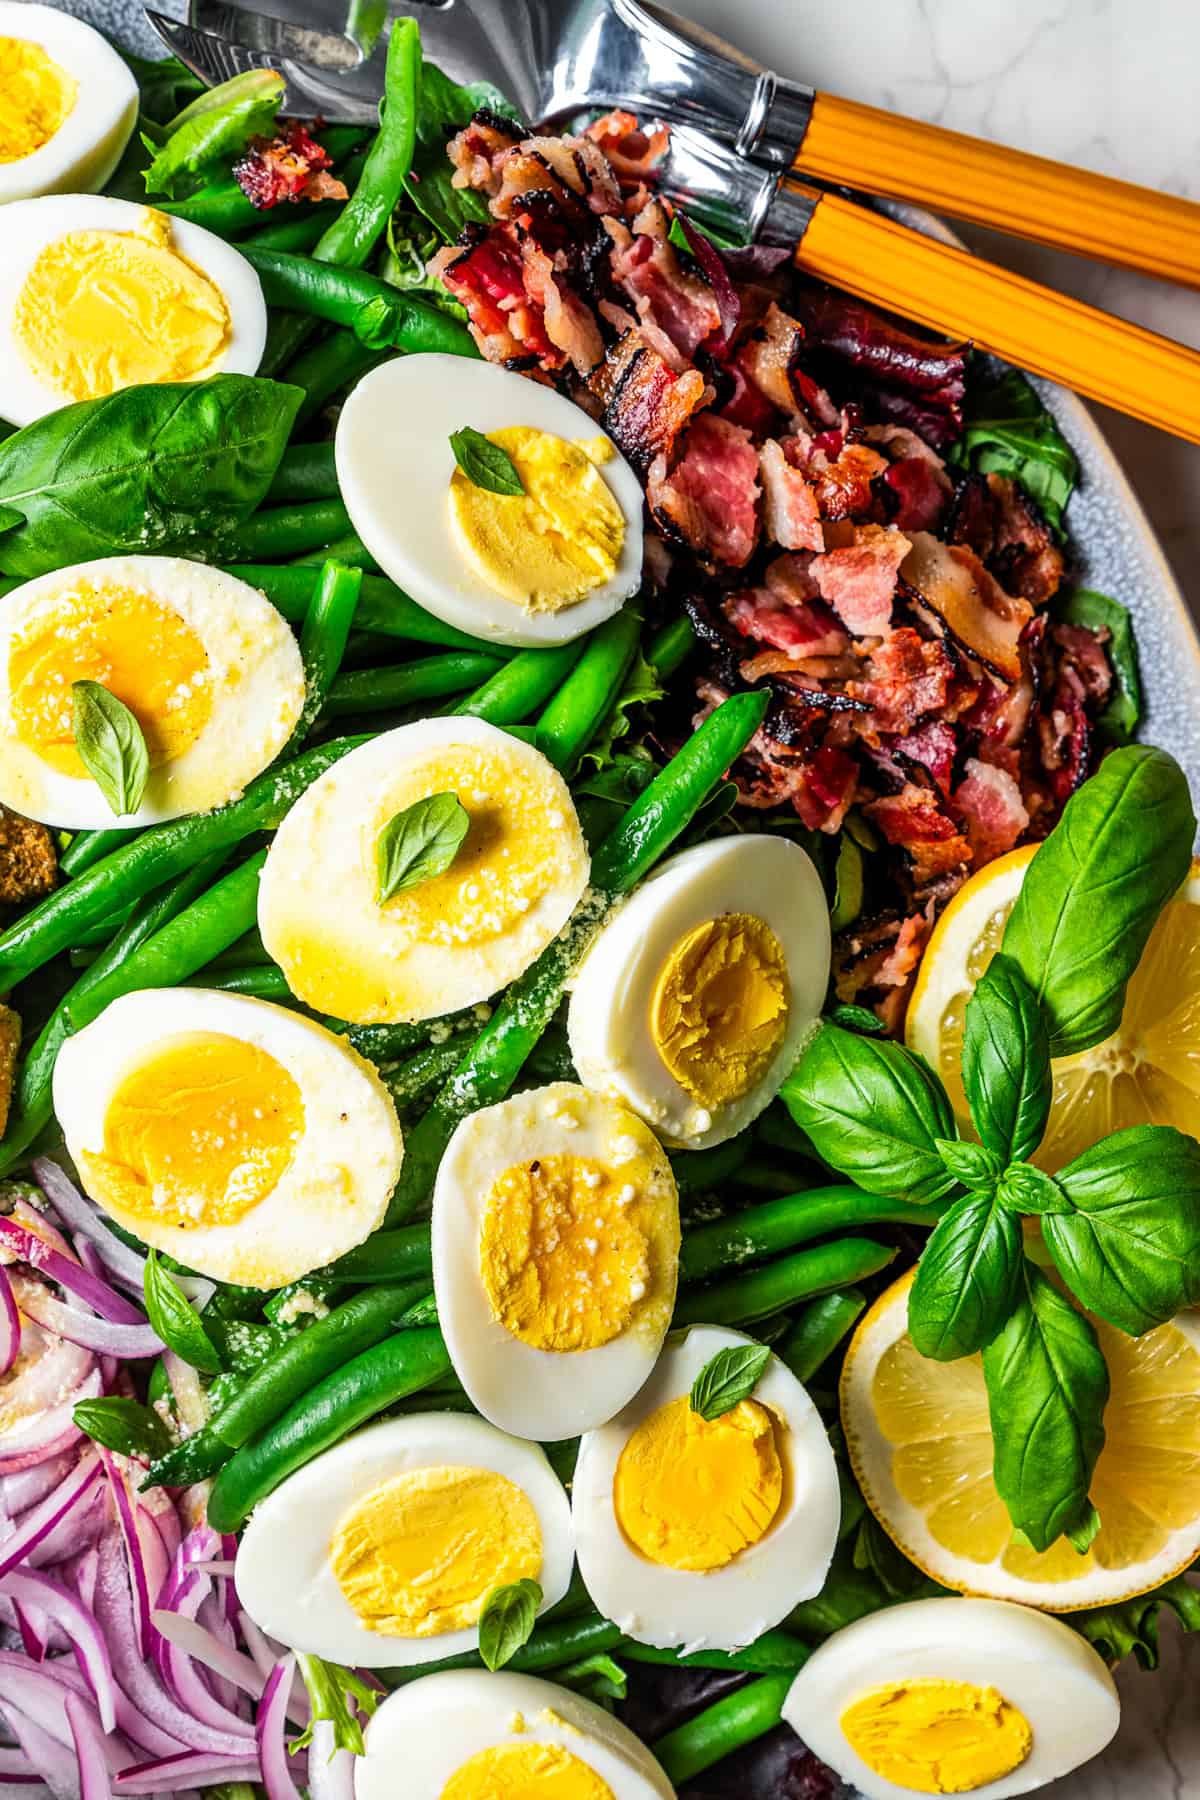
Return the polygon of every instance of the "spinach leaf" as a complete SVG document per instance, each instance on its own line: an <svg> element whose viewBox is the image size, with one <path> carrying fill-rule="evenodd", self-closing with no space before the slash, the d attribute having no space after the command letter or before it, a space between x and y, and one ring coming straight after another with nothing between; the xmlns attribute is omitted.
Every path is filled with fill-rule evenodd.
<svg viewBox="0 0 1200 1800"><path fill-rule="evenodd" d="M1091 1323L1026 1258L1019 1272L1017 1297L1009 1320L982 1350L994 1447L994 1481L1013 1522L1036 1551L1043 1551L1064 1534L1078 1545L1094 1535L1095 1517L1087 1492L1105 1437L1102 1415L1110 1393L1108 1371Z"/></svg>
<svg viewBox="0 0 1200 1800"><path fill-rule="evenodd" d="M1131 1336L1140 1335L1200 1301L1200 1142L1171 1127L1148 1125L1117 1131L1058 1171L1057 1182L1072 1208L1044 1216L1042 1226L1046 1244L1063 1278L1084 1306Z"/></svg>
<svg viewBox="0 0 1200 1800"><path fill-rule="evenodd" d="M428 796L399 812L388 821L376 843L377 899L381 905L398 893L442 874L450 867L469 830L469 815L455 794L444 792Z"/></svg>
<svg viewBox="0 0 1200 1800"><path fill-rule="evenodd" d="M147 1254L144 1276L144 1295L147 1315L151 1325L167 1346L193 1367L205 1373L216 1374L221 1370L221 1359L199 1316L170 1275L160 1264L156 1251L152 1249Z"/></svg>
<svg viewBox="0 0 1200 1800"><path fill-rule="evenodd" d="M771 1352L765 1345L748 1344L729 1347L718 1352L705 1364L696 1377L690 1392L690 1409L710 1423L725 1414L750 1397L770 1359Z"/></svg>
<svg viewBox="0 0 1200 1800"><path fill-rule="evenodd" d="M0 444L0 519L12 508L23 521L0 535L0 573L25 578L100 556L161 551L219 537L237 527L264 498L287 442L304 390L264 379L224 373L204 382L139 386L53 411Z"/></svg>
<svg viewBox="0 0 1200 1800"><path fill-rule="evenodd" d="M149 1461L171 1450L172 1440L161 1417L154 1409L134 1399L121 1396L107 1396L78 1401L71 1410L74 1422L91 1440L120 1455L142 1457Z"/></svg>
<svg viewBox="0 0 1200 1800"><path fill-rule="evenodd" d="M544 1593L539 1583L530 1579L523 1579L493 1590L485 1601L479 1624L479 1651L485 1666L492 1672L505 1666L531 1636Z"/></svg>
<svg viewBox="0 0 1200 1800"><path fill-rule="evenodd" d="M422 65L416 147L409 176L405 183L408 199L447 243L456 241L467 224L492 222L485 198L474 189L453 187L453 170L444 150L449 137L464 127L481 107L519 122L508 100L487 82L458 85L432 62L424 60Z"/></svg>
<svg viewBox="0 0 1200 1800"><path fill-rule="evenodd" d="M431 273L428 264L441 245L441 239L425 219L415 213L404 211L393 215L387 225L387 250L379 268L380 276L392 286L406 293L412 293L462 321L467 319L466 309L450 295L438 275Z"/></svg>
<svg viewBox="0 0 1200 1800"><path fill-rule="evenodd" d="M162 126L179 112L181 103L185 104L204 91L204 84L176 56L159 60L145 59L118 46L118 53L134 75L139 89L140 119Z"/></svg>
<svg viewBox="0 0 1200 1800"><path fill-rule="evenodd" d="M192 175L220 157L227 160L244 149L252 137L272 134L286 86L283 76L269 69L251 69L198 96L168 124L165 141L157 147L153 160L144 175L147 195L173 194L176 181L183 175Z"/></svg>
<svg viewBox="0 0 1200 1800"><path fill-rule="evenodd" d="M1041 1142L1051 1107L1052 1081L1048 1034L1038 1000L1018 967L1003 954L995 955L976 987L966 1007L962 1056L962 1079L974 1123L983 1144L1007 1162L1028 1158Z"/></svg>
<svg viewBox="0 0 1200 1800"><path fill-rule="evenodd" d="M795 1122L807 1133L821 1159L873 1193L902 1197L918 1203L936 1200L951 1191L956 1184L937 1149L938 1141L952 1138L955 1129L951 1106L940 1082L923 1060L890 1041L870 1039L826 1023L809 1045L783 1087L782 1096Z"/></svg>
<svg viewBox="0 0 1200 1800"><path fill-rule="evenodd" d="M345 1749L354 1755L365 1755L365 1746L359 1712L369 1718L379 1705L382 1695L352 1670L311 1653L297 1652L297 1663L311 1702L311 1717L304 1729L288 1746L293 1753L312 1744L313 1725L320 1720L332 1723L333 1749Z"/></svg>
<svg viewBox="0 0 1200 1800"><path fill-rule="evenodd" d="M1017 371L1008 371L998 382L978 386L969 384L966 400L966 422L956 459L980 474L995 473L1015 478L1055 530L1062 531L1063 513L1079 477L1076 456L1028 380Z"/></svg>
<svg viewBox="0 0 1200 1800"><path fill-rule="evenodd" d="M1048 1023L1052 1055L1061 1056L1090 1048L1111 1034L1121 1021L1126 988L1160 913L1188 875L1196 826L1187 781L1177 763L1165 751L1130 745L1113 751L1089 780L1070 798L1059 822L1032 859L1006 927L1002 948L1034 991Z"/></svg>
<svg viewBox="0 0 1200 1800"><path fill-rule="evenodd" d="M834 878L835 884L830 923L832 931L838 932L850 925L861 913L863 903L865 859L862 849L846 831L839 836Z"/></svg>
<svg viewBox="0 0 1200 1800"><path fill-rule="evenodd" d="M1005 1323L1015 1303L1023 1258L1020 1219L1000 1204L994 1193L971 1193L955 1203L936 1226L920 1258L909 1298L909 1333L920 1354L944 1362L972 1354L983 1347Z"/></svg>
<svg viewBox="0 0 1200 1800"><path fill-rule="evenodd" d="M451 433L449 441L458 467L473 485L491 493L507 497L517 497L525 494L523 480L509 453L476 429L468 426Z"/></svg>
<svg viewBox="0 0 1200 1800"><path fill-rule="evenodd" d="M83 766L99 787L115 816L135 813L142 801L149 774L149 759L145 739L137 718L123 702L100 683L81 679L72 684L73 732L76 749Z"/></svg>
<svg viewBox="0 0 1200 1800"><path fill-rule="evenodd" d="M1112 693L1096 720L1099 732L1113 743L1127 743L1135 736L1142 712L1142 694L1135 635L1127 608L1112 598L1091 590L1069 590L1056 601L1056 612L1067 622L1092 628L1106 627L1110 637L1105 647L1113 672L1114 684Z"/></svg>

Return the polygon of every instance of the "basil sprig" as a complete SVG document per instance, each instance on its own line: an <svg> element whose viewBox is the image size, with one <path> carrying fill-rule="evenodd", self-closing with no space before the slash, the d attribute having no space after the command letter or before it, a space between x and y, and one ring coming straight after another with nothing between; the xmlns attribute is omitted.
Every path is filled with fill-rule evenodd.
<svg viewBox="0 0 1200 1800"><path fill-rule="evenodd" d="M132 1398L121 1396L105 1396L77 1401L72 1410L73 1422L93 1441L118 1454L153 1461L167 1454L172 1449L172 1440L162 1419L154 1409Z"/></svg>
<svg viewBox="0 0 1200 1800"><path fill-rule="evenodd" d="M972 1115L982 1143L1005 1163L1026 1159L1042 1141L1050 1111L1052 1087L1049 1047L1045 1021L1033 991L1017 967L1003 953L995 956L974 990L965 1012L962 1069L964 1086L972 1098Z"/></svg>
<svg viewBox="0 0 1200 1800"><path fill-rule="evenodd" d="M705 1364L696 1377L690 1392L690 1409L708 1422L712 1422L749 1398L769 1362L771 1353L768 1347L755 1344L729 1346L718 1352Z"/></svg>
<svg viewBox="0 0 1200 1800"><path fill-rule="evenodd" d="M531 1636L543 1596L541 1585L533 1579L524 1579L495 1589L486 1598L479 1622L479 1651L485 1666L493 1671L503 1668Z"/></svg>
<svg viewBox="0 0 1200 1800"><path fill-rule="evenodd" d="M382 831L376 845L377 899L381 905L397 894L442 874L450 867L469 830L469 815L455 794L445 791L426 797L392 816Z"/></svg>
<svg viewBox="0 0 1200 1800"><path fill-rule="evenodd" d="M509 453L473 427L464 427L450 435L450 443L458 467L473 485L500 496L513 497L523 495L526 490L521 476Z"/></svg>
<svg viewBox="0 0 1200 1800"><path fill-rule="evenodd" d="M222 1367L221 1358L201 1319L171 1276L162 1266L155 1251L151 1249L147 1256L143 1280L146 1311L150 1324L166 1345L194 1368L204 1373L218 1374Z"/></svg>
<svg viewBox="0 0 1200 1800"><path fill-rule="evenodd" d="M1022 1235L1019 1219L1002 1205L994 1191L970 1193L955 1203L941 1219L919 1262L910 1298L910 1335L920 1354L943 1362L979 1352L1005 1323L1014 1306L1022 1260Z"/></svg>
<svg viewBox="0 0 1200 1800"><path fill-rule="evenodd" d="M143 797L149 774L149 759L144 736L135 715L119 698L101 684L91 680L78 680L72 684L73 726L75 745L84 767L98 785L115 816L135 813Z"/></svg>

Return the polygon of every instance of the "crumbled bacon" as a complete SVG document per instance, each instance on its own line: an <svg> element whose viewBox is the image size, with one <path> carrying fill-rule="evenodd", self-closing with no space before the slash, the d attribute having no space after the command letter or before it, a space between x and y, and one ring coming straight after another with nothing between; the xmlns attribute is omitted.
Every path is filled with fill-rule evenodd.
<svg viewBox="0 0 1200 1800"><path fill-rule="evenodd" d="M939 641L923 639L912 626L896 628L871 651L867 664L868 680L847 683L847 692L869 705L876 730L904 735L944 707L955 667Z"/></svg>
<svg viewBox="0 0 1200 1800"><path fill-rule="evenodd" d="M560 368L565 356L549 340L541 307L529 299L525 285L525 267L521 251L512 240L493 231L462 247L448 247L436 253L429 264L452 295L466 307L470 331L485 358L503 363L530 356L543 367Z"/></svg>
<svg viewBox="0 0 1200 1800"><path fill-rule="evenodd" d="M1042 607L1059 590L1065 570L1065 559L1047 524L1023 490L1010 478L996 474L968 476L957 492L947 534L952 543L967 544L1007 591Z"/></svg>
<svg viewBox="0 0 1200 1800"><path fill-rule="evenodd" d="M830 610L819 602L791 601L768 586L741 591L732 595L725 605L726 616L743 635L776 648L795 661L842 656L849 647L849 638ZM751 682L757 678L743 664L743 671Z"/></svg>
<svg viewBox="0 0 1200 1800"><path fill-rule="evenodd" d="M764 501L764 527L767 537L788 550L824 550L824 537L816 494L803 474L789 463L778 440L768 439L759 449L759 469Z"/></svg>
<svg viewBox="0 0 1200 1800"><path fill-rule="evenodd" d="M988 670L1011 684L1021 673L1019 646L1021 634L1033 613L1028 603L1006 593L968 547L947 545L928 532L913 532L909 551L901 566L900 575L958 644Z"/></svg>
<svg viewBox="0 0 1200 1800"><path fill-rule="evenodd" d="M271 139L255 138L232 169L235 180L256 209L267 210L283 202L297 203L303 200L346 199L348 191L343 183L328 172L332 167L332 157L311 135L304 124L297 120L289 123L284 131Z"/></svg>
<svg viewBox="0 0 1200 1800"><path fill-rule="evenodd" d="M482 111L473 116L465 128L452 138L447 147L447 154L454 167L452 186L491 195L498 194L501 183L501 164L503 156L520 141L520 129L514 122L495 114Z"/></svg>
<svg viewBox="0 0 1200 1800"><path fill-rule="evenodd" d="M831 605L849 632L864 636L884 636L891 630L892 606L900 566L911 547L909 540L899 531L870 524L852 527L852 543L830 549L813 560L812 573L822 598Z"/></svg>
<svg viewBox="0 0 1200 1800"><path fill-rule="evenodd" d="M874 508L873 482L887 467L885 459L867 444L841 442L830 452L819 438L810 446L804 465L813 485L822 516L833 521L849 519L857 515L871 516Z"/></svg>
<svg viewBox="0 0 1200 1800"><path fill-rule="evenodd" d="M948 345L919 338L867 304L829 289L806 287L796 294L796 311L805 328L810 349L818 353L855 396L871 392L878 416L915 429L927 441L938 446L954 441L962 430L962 403L965 391L965 345Z"/></svg>
<svg viewBox="0 0 1200 1800"><path fill-rule="evenodd" d="M521 245L524 289L533 305L540 308L546 337L567 359L578 375L585 377L604 359L604 344L594 316L567 284L557 279L552 259L532 238L527 237Z"/></svg>
<svg viewBox="0 0 1200 1800"><path fill-rule="evenodd" d="M682 537L704 559L737 569L746 565L758 538L758 459L749 432L709 412L703 412L688 427L680 441L677 458L669 469L665 453L656 458L647 477L647 498L651 513L662 529Z"/></svg>
<svg viewBox="0 0 1200 1800"><path fill-rule="evenodd" d="M621 221L609 219L605 224L614 244L610 260L613 280L632 302L640 322L649 318L684 358L693 358L700 344L720 327L720 314L708 282L683 270L674 247L667 239L658 202L653 202L635 219L632 233Z"/></svg>
<svg viewBox="0 0 1200 1800"><path fill-rule="evenodd" d="M1016 778L1004 769L970 757L965 764L965 778L954 791L953 802L957 814L963 820L976 866L980 866L1014 847L1028 826L1029 818Z"/></svg>
<svg viewBox="0 0 1200 1800"><path fill-rule="evenodd" d="M645 475L656 458L667 455L687 421L706 403L712 392L698 371L690 368L678 376L636 330L623 334L589 378L589 388L602 407L601 423L632 464Z"/></svg>
<svg viewBox="0 0 1200 1800"><path fill-rule="evenodd" d="M599 118L588 127L585 136L598 147L621 182L630 185L652 181L656 168L666 154L669 138L667 127L659 125L646 132L641 129L635 115L618 109Z"/></svg>

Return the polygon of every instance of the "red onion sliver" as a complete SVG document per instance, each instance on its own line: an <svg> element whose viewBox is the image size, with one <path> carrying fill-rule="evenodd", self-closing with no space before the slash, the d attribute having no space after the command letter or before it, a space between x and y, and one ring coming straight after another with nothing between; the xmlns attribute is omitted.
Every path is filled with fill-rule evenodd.
<svg viewBox="0 0 1200 1800"><path fill-rule="evenodd" d="M74 1455L68 1452L47 1460L29 1469L7 1476L3 1486L3 1500L10 1514L16 1516L39 1502L59 1484L75 1461Z"/></svg>
<svg viewBox="0 0 1200 1800"><path fill-rule="evenodd" d="M95 1619L80 1599L59 1580L33 1570L13 1570L0 1581L0 1591L8 1595L21 1607L36 1607L41 1615L57 1624L70 1642L77 1661L86 1678L104 1731L111 1733L116 1727L114 1682L110 1655Z"/></svg>
<svg viewBox="0 0 1200 1800"><path fill-rule="evenodd" d="M12 1534L0 1546L0 1575L6 1574L24 1560L30 1550L39 1545L57 1523L77 1506L101 1474L100 1459L94 1455L85 1455L64 1482L18 1522Z"/></svg>
<svg viewBox="0 0 1200 1800"><path fill-rule="evenodd" d="M80 1260L74 1246L65 1237L45 1211L30 1204L23 1196L17 1200L11 1211L11 1216L14 1221L45 1241L74 1265Z"/></svg>
<svg viewBox="0 0 1200 1800"><path fill-rule="evenodd" d="M103 1317L118 1322L131 1323L130 1315L141 1317L129 1303L105 1282L99 1280L31 1230L10 1217L0 1216L0 1245L91 1307Z"/></svg>
<svg viewBox="0 0 1200 1800"><path fill-rule="evenodd" d="M78 1696L71 1694L66 1699L66 1713L79 1766L80 1800L112 1800L112 1788L108 1769L105 1762L103 1743L86 1708Z"/></svg>
<svg viewBox="0 0 1200 1800"><path fill-rule="evenodd" d="M291 1686L295 1664L295 1654L290 1652L277 1662L269 1678L257 1713L255 1731L262 1774L268 1800L300 1800L299 1791L291 1780L284 1732L287 1697Z"/></svg>
<svg viewBox="0 0 1200 1800"><path fill-rule="evenodd" d="M99 1353L132 1360L158 1356L165 1345L144 1318L128 1308L138 1322L114 1321L63 1303L44 1291L33 1290L24 1302L25 1312L47 1330L71 1342Z"/></svg>
<svg viewBox="0 0 1200 1800"><path fill-rule="evenodd" d="M135 1603L134 1616L138 1654L144 1657L155 1640L150 1621L151 1597L147 1571L136 1526L134 1508L123 1473L118 1467L114 1455L102 1447L99 1452L113 1500Z"/></svg>
<svg viewBox="0 0 1200 1800"><path fill-rule="evenodd" d="M677 210L676 215L689 249L711 286L720 317L722 337L726 346L730 346L740 320L742 303L719 251L708 237L696 228L681 210Z"/></svg>
<svg viewBox="0 0 1200 1800"><path fill-rule="evenodd" d="M60 1744L70 1746L71 1734L65 1709L67 1699L73 1693L77 1695L100 1729L98 1713L87 1692L86 1680L66 1679L78 1675L73 1663L66 1659L35 1665L18 1652L0 1651L0 1710L15 1710ZM116 1740L106 1740L114 1767L119 1766L122 1752Z"/></svg>
<svg viewBox="0 0 1200 1800"><path fill-rule="evenodd" d="M27 1555L24 1565L38 1569L59 1564L91 1545L110 1523L108 1498L102 1483L97 1482L79 1506L66 1513Z"/></svg>
<svg viewBox="0 0 1200 1800"><path fill-rule="evenodd" d="M0 1781L23 1780L27 1777L31 1779L40 1780L34 1765L21 1750L0 1745Z"/></svg>
<svg viewBox="0 0 1200 1800"><path fill-rule="evenodd" d="M179 1613L160 1610L153 1613L153 1621L162 1638L256 1699L260 1698L265 1688L267 1677L250 1658L220 1642L213 1634L195 1620Z"/></svg>
<svg viewBox="0 0 1200 1800"><path fill-rule="evenodd" d="M122 1689L116 1686L116 1732L134 1748L130 1754L142 1754L154 1757L178 1754L183 1748L178 1739L161 1730L139 1713ZM56 1673L63 1684L86 1699L91 1698L86 1679L74 1663L63 1659L56 1666ZM119 1758L114 1767L121 1766Z"/></svg>
<svg viewBox="0 0 1200 1800"><path fill-rule="evenodd" d="M34 1663L41 1663L47 1654L49 1635L49 1626L44 1614L22 1605L15 1597L11 1597L16 1625L26 1654Z"/></svg>
<svg viewBox="0 0 1200 1800"><path fill-rule="evenodd" d="M180 1783L197 1788L237 1782L259 1782L260 1770L257 1758L236 1759L212 1756L205 1753L187 1752L181 1755L126 1767L116 1776L113 1786L115 1795L180 1794Z"/></svg>
<svg viewBox="0 0 1200 1800"><path fill-rule="evenodd" d="M308 1760L308 1784L309 1800L354 1800L354 1754L343 1748L335 1748L334 1726L330 1720L321 1719L314 1722Z"/></svg>
<svg viewBox="0 0 1200 1800"><path fill-rule="evenodd" d="M20 1351L21 1321L7 1269L0 1264L0 1375L6 1375L16 1361Z"/></svg>
<svg viewBox="0 0 1200 1800"><path fill-rule="evenodd" d="M40 1770L40 1779L56 1800L79 1800L78 1767L73 1745L61 1742L43 1727L17 1709L5 1703L0 1703L10 1728L22 1751Z"/></svg>

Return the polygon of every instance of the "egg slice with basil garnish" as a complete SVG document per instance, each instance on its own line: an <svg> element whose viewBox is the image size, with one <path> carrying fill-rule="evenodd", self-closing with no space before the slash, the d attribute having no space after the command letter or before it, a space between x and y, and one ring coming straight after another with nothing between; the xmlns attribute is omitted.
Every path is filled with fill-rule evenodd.
<svg viewBox="0 0 1200 1800"><path fill-rule="evenodd" d="M244 996L188 987L141 991L119 998L63 1045L54 1068L53 1101L68 1149L88 1193L126 1231L204 1275L248 1287L277 1288L322 1266L367 1238L381 1223L402 1162L403 1143L392 1100L374 1068L340 1038L297 1012Z"/></svg>
<svg viewBox="0 0 1200 1800"><path fill-rule="evenodd" d="M420 721L383 734L341 759L305 791L286 816L271 845L260 886L259 923L265 944L297 997L319 1010L357 1023L420 1020L486 1000L521 974L564 925L586 888L590 862L570 793L554 766L535 748L480 719L447 717Z"/></svg>
<svg viewBox="0 0 1200 1800"><path fill-rule="evenodd" d="M693 847L665 861L628 899L595 939L575 980L568 1021L572 1058L585 1085L621 1097L671 1145L697 1149L720 1143L744 1129L773 1098L817 1020L826 993L830 962L829 912L819 877L806 852L783 838L765 835L726 837Z"/></svg>
<svg viewBox="0 0 1200 1800"><path fill-rule="evenodd" d="M806 1391L780 1360L738 1332L700 1325L668 1342L647 1383L614 1419L583 1437L572 1488L579 1569L596 1607L634 1639L659 1647L735 1649L751 1642L784 1618L795 1605L821 1591L836 1544L841 1510L837 1470L824 1425Z"/></svg>
<svg viewBox="0 0 1200 1800"><path fill-rule="evenodd" d="M139 104L138 82L125 62L95 29L55 8L22 0L0 0L0 202L16 201L54 192L91 193L104 185L116 166L134 127Z"/></svg>
<svg viewBox="0 0 1200 1800"><path fill-rule="evenodd" d="M238 796L285 746L300 716L306 690L299 648L289 626L259 590L207 564L169 557L133 556L97 559L38 577L11 591L0 606L0 801L27 816L64 828L110 827L119 811L122 824L145 824L215 807ZM144 742L147 770L143 789L129 809L101 786L80 755L77 686L82 683L105 689L133 719L124 722Z"/></svg>
<svg viewBox="0 0 1200 1800"><path fill-rule="evenodd" d="M342 409L336 433L337 478L355 529L388 575L436 616L482 639L518 647L567 642L609 618L641 584L643 499L638 479L608 436L573 401L510 370L452 355L430 353L394 359L361 380Z"/></svg>

